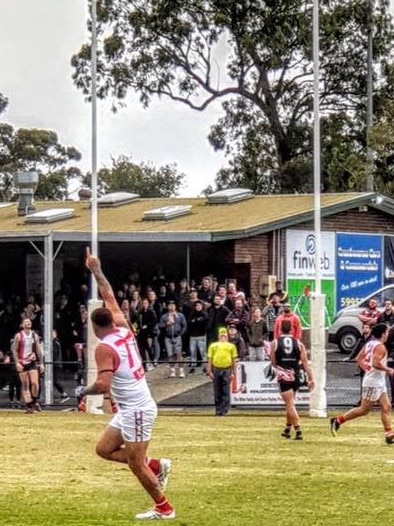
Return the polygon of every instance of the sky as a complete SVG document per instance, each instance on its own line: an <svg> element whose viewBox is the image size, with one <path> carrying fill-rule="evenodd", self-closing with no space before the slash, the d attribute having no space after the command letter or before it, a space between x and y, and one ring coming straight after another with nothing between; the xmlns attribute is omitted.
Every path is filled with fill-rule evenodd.
<svg viewBox="0 0 394 526"><path fill-rule="evenodd" d="M41 128L56 131L61 144L75 147L82 153L81 169L87 171L91 169L91 107L84 99L83 94L72 85L70 59L89 38L86 26L88 14L88 0L0 0L0 92L8 98L9 103L6 111L0 118L15 128ZM185 185L180 191L181 196L193 197L199 195L214 179L216 173L226 163L223 154L214 152L207 139L210 127L221 114L220 103L201 113L166 99L154 101L148 109L144 109L136 96L129 95L126 108L122 108L115 114L111 111L109 102L98 101L98 167L113 165L111 159L122 155L131 156L134 162L152 162L157 168L168 163L175 163L179 171L186 174Z"/></svg>

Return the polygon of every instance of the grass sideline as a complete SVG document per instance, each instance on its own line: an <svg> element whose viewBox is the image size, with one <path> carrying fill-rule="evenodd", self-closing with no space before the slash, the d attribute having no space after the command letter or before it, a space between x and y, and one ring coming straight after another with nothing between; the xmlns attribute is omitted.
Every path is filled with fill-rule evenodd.
<svg viewBox="0 0 394 526"><path fill-rule="evenodd" d="M327 419L311 419L303 416L304 441L287 440L280 437L284 421L283 413L274 416L260 413L230 415L226 418L216 418L208 414L178 414L161 413L158 419L150 449L152 456L167 456L173 459L173 469L167 493L177 510L177 519L172 522L185 526L320 526L371 526L380 522L392 526L392 491L394 487L394 446L385 445L378 413L343 426L336 439L331 436ZM72 413L45 413L30 415L3 411L0 415L0 526L11 526L124 526L144 521L134 521L134 514L149 508L150 501L133 477L124 466L99 459L94 452L94 445L109 417Z"/></svg>

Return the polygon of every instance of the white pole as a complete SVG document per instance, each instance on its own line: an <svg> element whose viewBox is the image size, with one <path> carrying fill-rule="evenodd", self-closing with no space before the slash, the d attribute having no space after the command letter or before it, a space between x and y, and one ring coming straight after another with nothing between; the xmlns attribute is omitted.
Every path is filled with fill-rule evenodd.
<svg viewBox="0 0 394 526"><path fill-rule="evenodd" d="M97 201L97 0L91 0L92 37L91 48L91 75L92 79L91 100L92 146L91 159L92 163L91 186L92 191L91 208L91 254L98 257L98 224ZM92 329L91 323L89 322L88 338L87 345L87 381L89 385L95 380L97 372L97 368L94 354L97 341ZM93 396L87 396L86 411L89 413L102 413L103 398L102 394ZM91 298L88 305L89 319L92 312L97 308L102 306L102 302L98 300L97 282L92 277L91 282Z"/></svg>
<svg viewBox="0 0 394 526"><path fill-rule="evenodd" d="M370 137L373 124L373 44L374 22L373 15L374 17L374 0L369 0L368 5L368 37L367 60L367 97L366 140L367 147L366 158L367 161L366 166L367 173L366 174L366 189L369 193L374 191L374 172L373 174L374 164L373 151L371 147L371 141Z"/></svg>
<svg viewBox="0 0 394 526"><path fill-rule="evenodd" d="M47 406L52 405L54 400L53 385L53 348L52 343L53 321L53 263L53 243L52 234L49 232L44 241L45 288L44 311L44 354L46 363L45 368L45 402Z"/></svg>
<svg viewBox="0 0 394 526"><path fill-rule="evenodd" d="M325 297L321 292L321 167L320 163L321 155L320 132L320 106L319 99L320 95L319 28L319 0L314 0L313 7L313 53L314 75L314 131L313 135L314 171L314 217L315 239L315 291L311 296L311 365L315 382L315 389L311 392L309 414L313 417L326 417L327 404L325 387L326 383L325 329Z"/></svg>
<svg viewBox="0 0 394 526"><path fill-rule="evenodd" d="M92 141L91 148L91 170L92 168L91 181L92 196L91 205L91 254L98 257L98 224L97 201L97 0L92 0L91 12L92 24L91 60L91 111L91 126L92 124L91 137ZM94 279L92 279L91 295L93 299L97 299L97 285Z"/></svg>

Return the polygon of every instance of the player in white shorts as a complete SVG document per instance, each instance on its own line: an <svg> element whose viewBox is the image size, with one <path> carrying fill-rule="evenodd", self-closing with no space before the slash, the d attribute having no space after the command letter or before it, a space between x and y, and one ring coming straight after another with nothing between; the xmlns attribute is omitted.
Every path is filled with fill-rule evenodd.
<svg viewBox="0 0 394 526"><path fill-rule="evenodd" d="M97 376L95 381L87 387L79 386L76 391L77 398L81 398L87 395L104 394L110 391L118 409L96 445L96 453L104 459L127 464L154 502L154 507L146 512L135 515L135 519L175 519L175 510L163 494L171 468L171 461L167 459L151 459L147 457L147 451L157 413L157 407L146 381L145 373L136 340L117 302L112 289L102 271L100 261L87 251L86 265L95 277L100 292L106 306L94 310L91 316L94 333L100 341L94 353L97 365Z"/></svg>
<svg viewBox="0 0 394 526"><path fill-rule="evenodd" d="M387 350L385 346L389 332L389 328L385 323L380 323L373 326L371 332L371 339L364 346L356 358L357 364L365 373L362 385L362 390L361 405L343 414L330 419L330 425L332 434L336 436L338 430L341 425L348 421L368 414L371 410L374 404L379 403L381 410L381 418L384 429L386 444L394 444L394 433L391 426L391 407L387 392L386 377L394 375L394 369L387 367Z"/></svg>

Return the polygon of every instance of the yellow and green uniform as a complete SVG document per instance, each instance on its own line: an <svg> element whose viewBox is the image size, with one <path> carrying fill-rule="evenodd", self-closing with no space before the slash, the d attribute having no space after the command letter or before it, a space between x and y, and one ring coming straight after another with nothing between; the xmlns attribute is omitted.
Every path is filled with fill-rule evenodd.
<svg viewBox="0 0 394 526"><path fill-rule="evenodd" d="M238 357L237 349L235 345L229 342L218 341L213 343L209 346L207 355L212 361L212 365L214 368L223 369L231 368L234 359Z"/></svg>

